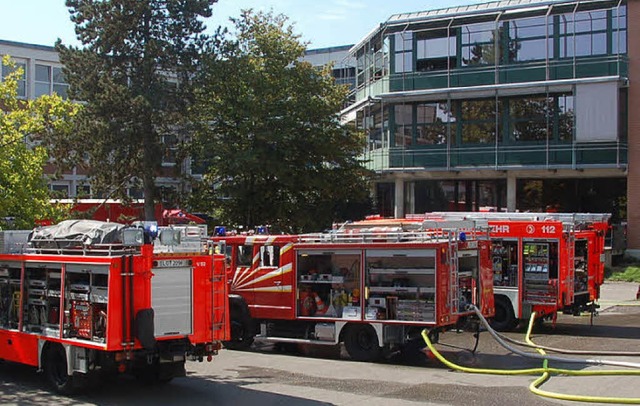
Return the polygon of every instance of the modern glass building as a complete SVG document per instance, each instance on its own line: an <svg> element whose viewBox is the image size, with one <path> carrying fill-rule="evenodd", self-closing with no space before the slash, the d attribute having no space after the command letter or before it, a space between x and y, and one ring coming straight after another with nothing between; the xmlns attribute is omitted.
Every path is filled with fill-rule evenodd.
<svg viewBox="0 0 640 406"><path fill-rule="evenodd" d="M632 44L634 8L640 8L636 1L507 0L466 6L393 15L348 51L356 60L355 102L342 112L344 119L366 133L368 142L364 156L377 177L373 186L380 215L397 216L435 210L503 210L612 212L615 220L632 222L633 196L632 156L635 112L631 81L633 66ZM633 246L634 237L629 235L630 248L640 248L640 240ZM640 184L637 180L638 195L634 202L640 201Z"/></svg>

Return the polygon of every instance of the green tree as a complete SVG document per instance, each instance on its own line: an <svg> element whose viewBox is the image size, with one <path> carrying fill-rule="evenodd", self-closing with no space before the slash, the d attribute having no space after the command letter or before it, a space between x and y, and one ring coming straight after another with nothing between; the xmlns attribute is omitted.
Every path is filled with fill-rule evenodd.
<svg viewBox="0 0 640 406"><path fill-rule="evenodd" d="M190 101L190 81L198 65L202 45L206 36L201 18L212 16L211 6L218 0L174 0L166 1L144 0L67 0L66 4L76 27L76 33L83 46L79 48L56 44L70 89L69 96L84 102L85 106L80 115L76 131L71 139L60 140L66 148L58 148L58 162L68 167L78 166L87 168L93 188L98 195L127 199L127 187L142 187L145 199L145 219L154 220L154 205L158 198L156 180L162 169L162 162L184 138L187 127L184 121L184 113ZM181 168L180 162L176 162L175 169Z"/></svg>
<svg viewBox="0 0 640 406"><path fill-rule="evenodd" d="M267 224L293 232L317 230L348 217L359 217L369 210L367 173L358 157L363 151L364 135L340 124L337 114L345 101L349 89L335 84L329 67L318 69L301 60L306 49L285 16L245 10L239 18L230 20L235 24L235 38L223 32L212 42L210 54L202 68L194 113L194 122L205 124L198 130L195 146L200 156L207 158L208 168L201 191L201 208L220 215L221 220L231 224L249 226Z"/></svg>
<svg viewBox="0 0 640 406"><path fill-rule="evenodd" d="M34 100L19 100L17 94L18 80L23 74L21 69L16 69L9 57L4 57L3 64L13 71L0 82L0 228L28 229L34 227L36 220L51 220L56 221L62 219L66 213L64 209L50 204L49 191L43 169L48 159L48 152L41 142L50 137L62 137L70 132L72 120L80 108L77 104L62 100L58 95L42 96Z"/></svg>

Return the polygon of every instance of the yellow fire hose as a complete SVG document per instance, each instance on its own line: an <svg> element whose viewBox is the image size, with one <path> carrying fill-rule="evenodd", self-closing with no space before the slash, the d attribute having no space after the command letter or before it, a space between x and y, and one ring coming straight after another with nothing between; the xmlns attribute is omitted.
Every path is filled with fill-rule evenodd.
<svg viewBox="0 0 640 406"><path fill-rule="evenodd" d="M422 331L422 336L429 349L440 362L452 369L469 373L503 375L524 375L543 374L529 385L529 390L536 395L560 400L599 403L640 404L640 398L628 398L606 397L576 395L556 393L542 390L540 386L546 382L552 374L560 374L572 376L594 376L625 375L640 376L640 370L609 370L587 371L579 371L567 369L553 368L548 366L548 361L553 360L558 358L547 356L543 350L538 348L539 355L533 354L528 354L535 358L543 357L543 366L539 368L532 368L511 370L505 369L488 369L467 367L455 364L443 357L434 346L428 336L428 332L426 329ZM526 335L526 341L531 345L536 346L530 339L531 332L535 318L535 312L531 317ZM509 349L518 354L528 356L525 354L501 343L505 348ZM481 321L486 322L480 313ZM490 328L487 323L484 327ZM571 360L574 362L580 360ZM634 366L632 363L628 366Z"/></svg>

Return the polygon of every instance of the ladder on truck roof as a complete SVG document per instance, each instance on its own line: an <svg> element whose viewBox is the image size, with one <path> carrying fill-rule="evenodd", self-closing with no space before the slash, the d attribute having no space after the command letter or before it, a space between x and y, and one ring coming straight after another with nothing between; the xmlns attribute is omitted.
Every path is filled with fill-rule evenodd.
<svg viewBox="0 0 640 406"><path fill-rule="evenodd" d="M337 243L398 242L447 242L482 239L488 238L488 222L481 219L466 220L424 221L420 223L396 225L390 224L382 226L375 224L366 224L367 221L345 224L338 229L323 233L302 234L298 236L298 241L305 243Z"/></svg>
<svg viewBox="0 0 640 406"><path fill-rule="evenodd" d="M557 221L577 225L583 224L588 225L595 223L608 223L612 214L604 213L531 213L509 212L431 212L431 213L408 215L407 218L412 219L424 219L435 218L464 220L467 219L480 219L500 221L500 220L509 221Z"/></svg>

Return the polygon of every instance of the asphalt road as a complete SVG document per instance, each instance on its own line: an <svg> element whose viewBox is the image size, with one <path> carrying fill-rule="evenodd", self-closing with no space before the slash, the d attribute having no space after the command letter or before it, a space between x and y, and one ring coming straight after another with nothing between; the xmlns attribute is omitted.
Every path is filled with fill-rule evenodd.
<svg viewBox="0 0 640 406"><path fill-rule="evenodd" d="M41 378L33 369L9 363L0 364L0 404L17 404L24 405L50 403L73 405L271 405L424 405L556 405L568 402L540 397L530 392L527 387L539 374L520 376L485 375L456 372L442 365L438 360L425 357L407 358L393 354L380 363L351 362L340 347L299 347L285 352L271 345L258 344L249 352L224 351L211 363L187 363L188 377L177 379L165 386L142 386L135 380L125 378L106 383L91 392L71 398L54 395L46 390ZM634 284L605 284L602 290L602 309L591 325L590 317L560 316L555 326L547 323L534 329L533 340L539 344L562 348L619 351L640 351L640 302L634 299L638 286ZM539 367L542 362L519 356L498 345L487 333L481 333L476 353L469 351L475 344L474 334L449 332L441 336L437 349L452 362L475 368L524 368ZM640 398L640 376L575 377L554 375L542 388L549 391L580 395L628 397ZM552 366L581 370L614 369L610 367L580 365L550 362ZM640 362L640 357L591 357L596 358ZM507 336L517 339L524 338L524 326ZM579 405L583 402L570 402Z"/></svg>

